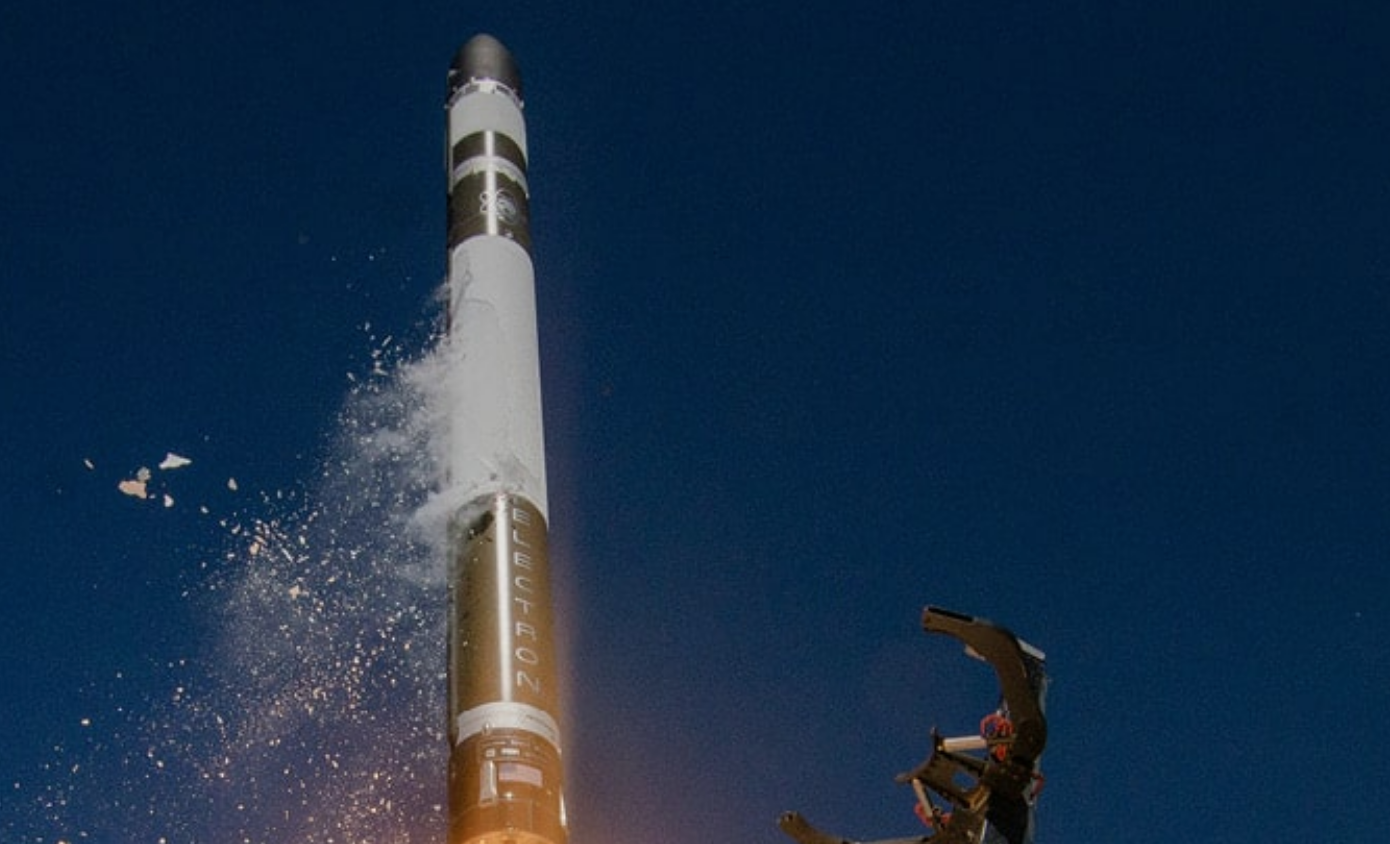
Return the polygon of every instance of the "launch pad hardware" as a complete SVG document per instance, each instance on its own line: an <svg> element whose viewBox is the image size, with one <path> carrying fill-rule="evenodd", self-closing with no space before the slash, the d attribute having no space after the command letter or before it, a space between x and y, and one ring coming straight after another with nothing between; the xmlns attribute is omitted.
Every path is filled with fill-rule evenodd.
<svg viewBox="0 0 1390 844"><path fill-rule="evenodd" d="M911 785L917 797L915 812L927 829L923 834L870 842L880 844L1032 844L1034 806L1043 783L1038 764L1048 735L1044 712L1047 683L1044 654L1006 629L986 620L930 606L923 613L924 630L949 635L965 643L966 653L991 665L1002 687L999 707L982 719L978 735L948 738L932 730L932 755L918 767L895 778L898 783ZM852 840L818 830L797 812L786 812L778 820L779 827L799 844L860 844Z"/></svg>

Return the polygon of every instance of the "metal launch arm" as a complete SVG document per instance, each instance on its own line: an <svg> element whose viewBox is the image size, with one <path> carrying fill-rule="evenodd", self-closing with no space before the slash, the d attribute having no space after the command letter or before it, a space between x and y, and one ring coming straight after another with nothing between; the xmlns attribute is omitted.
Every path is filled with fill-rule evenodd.
<svg viewBox="0 0 1390 844"><path fill-rule="evenodd" d="M924 630L949 635L965 643L967 653L990 664L1000 682L1002 701L996 710L982 718L979 735L945 738L933 730L933 752L920 766L895 778L897 782L911 785L917 797L916 813L928 830L922 835L872 842L876 844L1031 844L1033 833L1033 808L1043 780L1037 766L1046 741L1047 729L1044 711L1047 682L1044 654L1006 629L979 618L929 606L923 613ZM860 844L817 829L796 812L786 812L778 819L779 828L800 844Z"/></svg>
<svg viewBox="0 0 1390 844"><path fill-rule="evenodd" d="M918 844L932 840L929 836L915 836L878 840L871 842L857 842L826 833L814 827L797 812L786 812L778 818L778 825L783 831L801 844Z"/></svg>

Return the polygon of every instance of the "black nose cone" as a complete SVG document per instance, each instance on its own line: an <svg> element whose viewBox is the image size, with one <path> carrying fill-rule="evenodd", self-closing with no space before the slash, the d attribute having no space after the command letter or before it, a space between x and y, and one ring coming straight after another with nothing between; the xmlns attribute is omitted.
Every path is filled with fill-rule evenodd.
<svg viewBox="0 0 1390 844"><path fill-rule="evenodd" d="M488 34L480 34L473 37L461 47L455 56L449 74L450 96L460 87L475 79L490 79L505 85L521 97L522 82L519 70L511 54L501 42Z"/></svg>

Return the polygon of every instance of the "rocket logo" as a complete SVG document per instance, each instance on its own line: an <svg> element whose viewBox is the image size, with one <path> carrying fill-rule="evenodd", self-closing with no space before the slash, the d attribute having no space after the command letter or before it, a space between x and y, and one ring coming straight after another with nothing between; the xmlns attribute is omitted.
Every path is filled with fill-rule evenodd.
<svg viewBox="0 0 1390 844"><path fill-rule="evenodd" d="M518 223L521 216L519 206L516 200L504 188L493 191L485 191L481 193L479 198L480 202L479 210L482 214L495 217L505 224L514 225Z"/></svg>

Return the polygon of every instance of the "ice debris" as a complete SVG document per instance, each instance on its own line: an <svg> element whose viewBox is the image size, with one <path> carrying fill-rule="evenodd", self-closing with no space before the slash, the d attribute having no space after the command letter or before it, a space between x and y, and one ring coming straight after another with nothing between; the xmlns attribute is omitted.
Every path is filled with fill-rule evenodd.
<svg viewBox="0 0 1390 844"><path fill-rule="evenodd" d="M158 467L160 470L169 470L181 468L192 463L191 459L185 457L172 452L167 452L165 457Z"/></svg>

